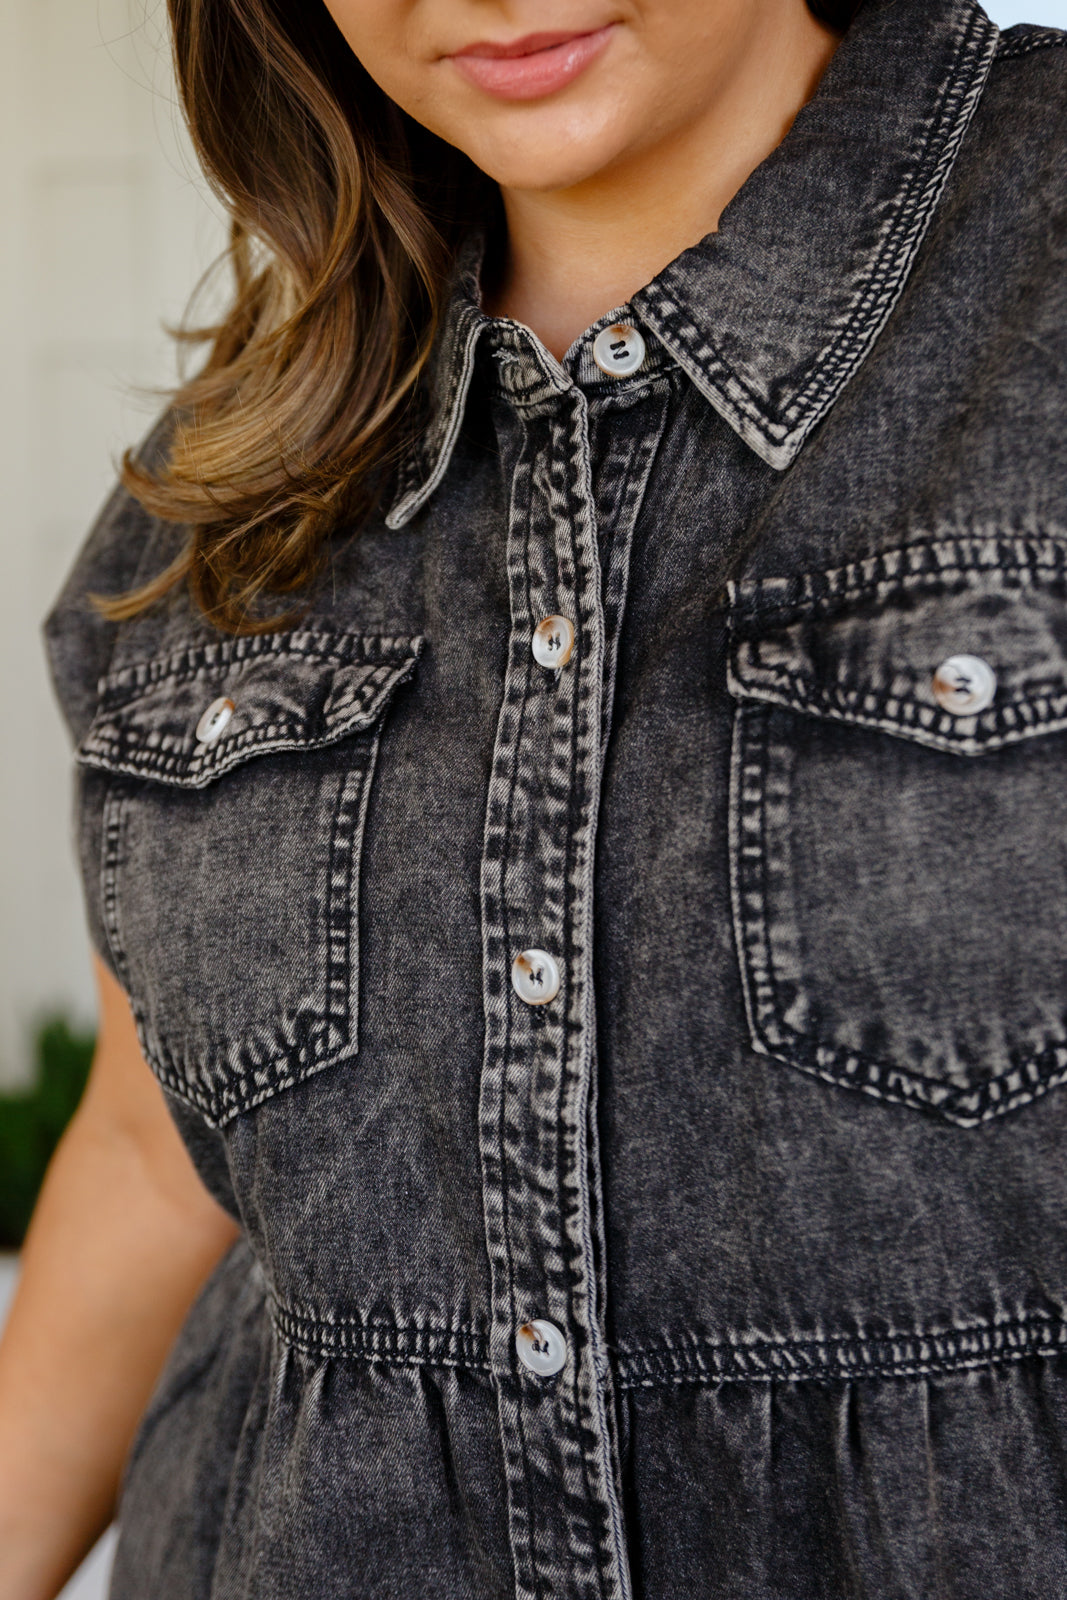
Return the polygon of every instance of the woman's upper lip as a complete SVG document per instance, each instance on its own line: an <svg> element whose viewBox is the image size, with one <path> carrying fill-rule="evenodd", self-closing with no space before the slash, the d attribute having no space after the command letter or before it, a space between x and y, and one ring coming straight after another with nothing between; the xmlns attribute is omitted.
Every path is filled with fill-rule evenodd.
<svg viewBox="0 0 1067 1600"><path fill-rule="evenodd" d="M533 33L516 40L504 42L480 41L450 53L454 56L467 56L488 59L512 59L561 46L600 30L600 28L583 29Z"/></svg>

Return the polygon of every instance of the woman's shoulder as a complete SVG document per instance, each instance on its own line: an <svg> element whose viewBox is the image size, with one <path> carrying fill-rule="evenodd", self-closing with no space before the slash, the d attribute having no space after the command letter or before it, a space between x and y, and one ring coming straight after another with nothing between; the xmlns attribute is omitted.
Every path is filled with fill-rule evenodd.
<svg viewBox="0 0 1067 1600"><path fill-rule="evenodd" d="M931 248L943 251L950 268L952 297L967 297L979 314L976 324L988 330L990 314L997 309L1014 324L1021 317L1056 321L1067 301L1067 275L1063 270L1063 229L1067 222L1067 31L1020 24L1003 32L962 141L931 238Z"/></svg>
<svg viewBox="0 0 1067 1600"><path fill-rule="evenodd" d="M108 669L120 624L106 619L92 602L92 595L116 595L145 580L168 565L177 555L187 531L151 515L119 480L113 488L90 527L43 622L42 631L53 686L73 740L78 743L90 721L98 698L98 683ZM169 406L156 420L132 453L143 464L153 469L164 461L176 415Z"/></svg>
<svg viewBox="0 0 1067 1600"><path fill-rule="evenodd" d="M1045 50L1057 50L1061 52L1058 64L1053 65L1052 69L1067 73L1067 61L1061 53L1067 45L1067 31L1059 28L1023 23L1006 29L1001 33L996 56L997 64L1012 60L1019 60Z"/></svg>
<svg viewBox="0 0 1067 1600"><path fill-rule="evenodd" d="M1002 32L979 113L978 126L988 125L991 133L1003 143L1005 156L1011 152L1026 162L1035 176L1043 172L1059 179L1063 192L1067 192L1067 175L1062 162L1053 159L1067 144L1067 30L1021 23ZM1025 132L1045 142L1019 149L1017 141Z"/></svg>

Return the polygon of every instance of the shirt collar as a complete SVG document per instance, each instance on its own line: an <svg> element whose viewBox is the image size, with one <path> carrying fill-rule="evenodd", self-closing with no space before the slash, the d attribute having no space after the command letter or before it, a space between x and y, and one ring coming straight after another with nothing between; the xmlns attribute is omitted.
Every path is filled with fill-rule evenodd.
<svg viewBox="0 0 1067 1600"><path fill-rule="evenodd" d="M628 314L663 344L708 402L771 468L786 469L869 353L904 287L983 89L997 47L998 31L975 0L866 0L816 90L780 146L756 169L721 215L719 229L680 255L629 301ZM462 253L429 371L427 425L403 464L388 524L401 527L424 504L446 473L471 382L477 343L491 320L479 308L480 241L471 241ZM570 380L546 351L541 361L546 382L562 390Z"/></svg>

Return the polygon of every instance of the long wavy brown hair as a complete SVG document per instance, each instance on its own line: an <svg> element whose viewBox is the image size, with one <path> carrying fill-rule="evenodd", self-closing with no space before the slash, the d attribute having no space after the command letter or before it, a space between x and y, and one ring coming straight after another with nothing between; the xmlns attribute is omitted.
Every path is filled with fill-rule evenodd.
<svg viewBox="0 0 1067 1600"><path fill-rule="evenodd" d="M197 605L216 626L232 632L254 632L283 625L297 613L279 609L279 598L306 588L320 567L331 533L357 528L374 506L419 417L420 377L435 335L457 247L472 224L485 222L498 201L495 188L463 155L413 122L367 76L320 0L167 0L180 100L200 164L229 217L233 297L221 322L175 330L183 345L209 344L206 362L175 390L166 459L151 469L128 450L122 459L122 483L151 514L190 529L179 558L144 586L97 602L113 621L133 616L185 580ZM859 0L807 0L819 20L844 29Z"/></svg>

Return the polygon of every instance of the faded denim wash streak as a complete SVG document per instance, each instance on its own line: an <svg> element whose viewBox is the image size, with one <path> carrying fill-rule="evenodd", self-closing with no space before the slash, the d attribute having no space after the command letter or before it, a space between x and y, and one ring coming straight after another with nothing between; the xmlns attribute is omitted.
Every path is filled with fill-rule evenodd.
<svg viewBox="0 0 1067 1600"><path fill-rule="evenodd" d="M1045 1600L1067 1592L1067 58L1060 32L996 29L972 0L869 0L791 133L728 206L720 227L554 360L527 329L479 310L477 240L463 258L417 441L377 518L354 539L340 535L299 626L256 638L214 634L183 595L120 627L99 621L85 599L161 569L182 537L115 492L45 625L57 689L77 747L76 831L93 940L130 995L143 1048L205 1182L243 1229L191 1308L137 1432L124 1475L112 1600ZM979 657L996 673L992 703L962 716L934 696L933 674L955 655ZM630 376L605 376L591 358L594 335L617 322L638 328L648 354ZM532 1318L554 1322L567 1343L562 1371L539 1378L517 1356L516 1330ZM552 954L563 978L555 1000L531 1006L512 988L512 958L527 948ZM562 668L539 666L530 639L547 614L574 622L575 650ZM235 712L213 744L196 740L202 713L224 695ZM166 416L145 447L165 449Z"/></svg>

